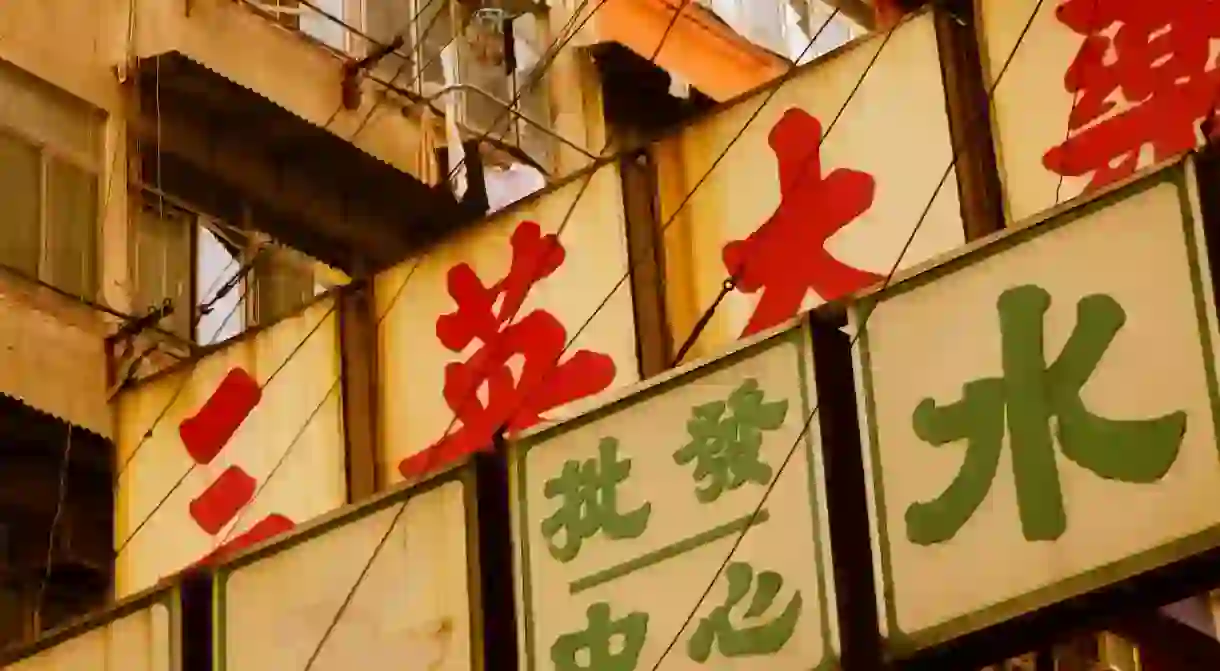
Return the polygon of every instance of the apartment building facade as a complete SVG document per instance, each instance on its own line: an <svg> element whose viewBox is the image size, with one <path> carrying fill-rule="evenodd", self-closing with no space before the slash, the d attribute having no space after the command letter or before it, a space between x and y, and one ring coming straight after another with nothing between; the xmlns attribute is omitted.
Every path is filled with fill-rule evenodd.
<svg viewBox="0 0 1220 671"><path fill-rule="evenodd" d="M928 206L934 219L904 267L944 255L1088 190L1078 175L1049 175L1019 149L1027 136L1050 142L1013 90L1051 98L1035 65L1069 60L1076 43L1044 26L1052 54L1020 64L1004 94L985 99L1032 4L1009 10L989 1L926 12L897 32L836 48L869 32L872 9L864 2L692 2L637 0L466 3L441 0L103 0L17 0L0 6L0 181L11 217L0 246L0 433L12 446L0 458L4 574L0 637L26 640L117 599L136 598L204 558L218 561L310 522L430 474L451 456L486 447L499 425L474 429L450 394L449 367L468 344L441 334L460 292L453 270L465 267L481 290L506 293L516 252L553 236L564 243L565 266L528 304L561 323L575 342L595 293L621 275L627 286L578 344L577 382L536 413L550 422L581 414L577 405L631 390L683 362L712 358L791 316L723 283L732 248L747 249L758 223L782 220L784 151L806 151L848 110L827 159L861 166L887 187L862 205L873 228L843 245L853 262L880 278L903 240L883 223L913 216L947 160L953 180ZM1141 669L1134 647L1115 636L1087 636L1053 654L1082 670L1100 660L1126 671ZM1180 603L1170 617L1216 638L1211 603L1204 597ZM813 59L735 151L728 154L790 67ZM239 501L208 499L222 481L253 488ZM229 395L249 405L236 421L212 400ZM901 144L921 160L898 161L883 147ZM1048 668L1036 653L1005 668ZM297 461L275 460L280 445L300 446ZM571 47L550 55L548 46L571 31ZM792 313L823 303L811 295L790 306ZM992 118L971 118L980 99ZM455 423L463 439L445 443ZM901 104L904 125L888 119ZM204 428L229 423L227 436Z"/></svg>

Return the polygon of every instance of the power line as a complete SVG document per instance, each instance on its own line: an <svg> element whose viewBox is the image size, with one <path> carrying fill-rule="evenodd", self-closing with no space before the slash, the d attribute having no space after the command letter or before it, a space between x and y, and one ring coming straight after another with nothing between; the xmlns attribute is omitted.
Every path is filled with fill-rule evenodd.
<svg viewBox="0 0 1220 671"><path fill-rule="evenodd" d="M820 408L820 398L805 419L799 433L750 516L750 520L736 536L732 545L717 570L652 669L658 671L662 662L676 645L682 634L691 623L731 560L753 523L761 513L766 502L803 440ZM954 142L952 156L938 183L890 270L877 290L882 290L890 285L902 261L930 212L936 199L956 164L963 147L958 147ZM1030 17L1020 33L1012 51L1005 61L987 94L988 104L979 107L977 112L981 117L989 108L992 95L1001 82L1017 51L1027 35L1045 0L1038 0ZM859 338L866 330L868 321L876 310L867 312L849 342L848 349L854 348Z"/></svg>
<svg viewBox="0 0 1220 671"><path fill-rule="evenodd" d="M304 671L309 671L316 662L334 630L337 626L360 586L405 512L407 503L405 500L399 507L379 541L337 610L314 649L306 664ZM690 0L684 0L675 11L674 16L659 41L656 50L649 60L653 61L662 49L665 41L679 18L683 10ZM568 37L561 42L556 40L554 52L557 54L601 8L607 0L601 0ZM592 173L590 173L565 216L555 236L556 242L570 220L576 205L591 181ZM412 267L384 314L379 318L378 323L388 314L418 266L418 261ZM578 18L588 0L583 0L582 4L573 13L572 20ZM456 414L445 433L448 434L457 419ZM553 57L538 72L539 76L548 66ZM612 145L607 137L606 148Z"/></svg>
<svg viewBox="0 0 1220 671"><path fill-rule="evenodd" d="M124 550L142 529L181 486L189 475L199 466L193 461L191 465L149 512L132 530L114 553L115 558L119 557ZM260 386L264 391L278 375L301 350L309 340L327 321L335 311L338 302L336 297L335 303L321 316L317 322L302 338ZM166 406L160 417L164 418L165 412L174 404L172 400ZM195 369L193 367L187 375L188 379ZM126 463L131 464L130 458Z"/></svg>

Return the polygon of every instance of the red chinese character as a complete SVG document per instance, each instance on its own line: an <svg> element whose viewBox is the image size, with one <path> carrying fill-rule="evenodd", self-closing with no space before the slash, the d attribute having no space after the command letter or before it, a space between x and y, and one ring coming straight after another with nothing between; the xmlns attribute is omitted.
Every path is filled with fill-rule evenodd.
<svg viewBox="0 0 1220 671"><path fill-rule="evenodd" d="M829 301L865 287L881 279L878 275L844 264L833 257L825 248L828 239L869 209L873 203L875 184L870 174L839 168L823 176L820 153L821 127L817 119L796 108L787 110L770 132L769 143L777 158L781 201L773 215L745 240L731 242L723 249L723 261L730 275L736 278L736 289L746 293L763 292L743 333L742 337L779 324L797 314L810 290Z"/></svg>
<svg viewBox="0 0 1220 671"><path fill-rule="evenodd" d="M1142 148L1150 146L1154 163L1193 149L1200 142L1196 126L1216 108L1220 72L1211 53L1211 40L1220 38L1220 3L1209 0L1067 0L1055 10L1058 20L1085 39L1064 78L1065 89L1078 98L1068 121L1069 140L1045 153L1043 163L1050 171L1063 176L1075 177L1093 174L1087 189L1094 189L1131 174L1139 167Z"/></svg>
<svg viewBox="0 0 1220 671"><path fill-rule="evenodd" d="M535 309L521 318L515 316L536 283L554 273L564 262L565 251L554 234L543 236L537 223L526 221L518 225L511 238L512 256L510 268L504 279L486 288L471 267L463 262L448 272L448 290L458 309L437 318L436 336L447 349L459 353L476 340L479 347L467 361L446 364L443 396L461 426L425 450L403 460L398 466L403 477L414 477L475 451L489 449L495 432L503 426L513 433L538 423L546 411L607 389L616 373L614 361L606 355L583 350L575 352L568 360L558 363L568 337L564 325L549 312ZM486 389L486 405L475 395L479 389ZM520 375L513 372L519 358Z"/></svg>
<svg viewBox="0 0 1220 671"><path fill-rule="evenodd" d="M195 415L180 422L179 432L188 453L198 465L208 465L226 446L233 435L261 400L262 390L257 381L241 367L232 369ZM188 505L190 516L203 531L213 537L238 516L242 508L252 502L256 489L256 481L239 466L230 466ZM203 561L209 561L293 528L293 522L282 515L272 514L256 524L246 533L214 550Z"/></svg>

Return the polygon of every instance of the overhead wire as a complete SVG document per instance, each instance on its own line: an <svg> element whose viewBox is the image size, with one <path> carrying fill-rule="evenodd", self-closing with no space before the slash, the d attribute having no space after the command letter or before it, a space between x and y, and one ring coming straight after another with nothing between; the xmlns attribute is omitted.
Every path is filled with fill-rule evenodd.
<svg viewBox="0 0 1220 671"><path fill-rule="evenodd" d="M658 671L663 661L676 645L712 591L748 532L761 513L767 501L802 442L820 408L820 397L804 420L800 431L777 469L775 475L765 488L758 502L741 531L737 533L732 544L718 568L654 665L651 671ZM965 147L951 141L953 145L953 152L948 164L895 261L875 291L882 291L890 285L915 238L929 214L938 196L956 165L961 152ZM987 113L992 96L1000 84L1012 61L1033 24L1045 0L1039 0L1020 33L1017 40L987 93L988 105L981 106L975 113L981 117ZM861 336L866 331L868 322L876 310L866 312L850 338L848 349L853 349Z"/></svg>
<svg viewBox="0 0 1220 671"><path fill-rule="evenodd" d="M364 565L355 582L346 595L319 642L315 647L313 652L306 666L304 671L308 671L316 661L330 636L342 618L343 614L349 606L360 586L370 570L393 531L397 526L399 520L405 511L406 507L406 501L399 507L384 533L374 548L372 554ZM581 190L573 200L572 206L568 210L563 219L555 235L555 240L558 241L564 229L571 218L580 199L591 180L592 173L590 173L589 179L586 179ZM681 6L676 9L674 15L662 36L657 46L655 51L649 60L655 60L664 45L665 40L669 35L680 16L682 11L689 0L684 0ZM811 39L805 50L808 50L820 35L825 28L834 19L838 12L837 8L819 30ZM783 82L787 81L788 75L797 68L796 62L799 62L800 56L795 59L792 67L778 86L782 86ZM455 418L450 423L449 427L444 434L447 435L454 425L457 418L455 412ZM608 301L608 296L595 311L594 315L603 308ZM611 291L611 295L614 293L624 280L620 280ZM569 345L565 346L564 351L574 342L577 336L573 336L569 341ZM608 138L606 144L607 150L612 144L612 140ZM387 309L387 313L393 306L393 302L398 296L396 295ZM511 321L515 313L507 317L507 321ZM697 189L704 182L701 179L699 183L695 188ZM757 115L757 113L746 123L749 124ZM555 361L557 365L559 357L562 357L563 351ZM584 323L587 325L591 321L592 317ZM628 277L631 271L629 267L628 272ZM596 7L593 11L593 14L597 11ZM592 17L592 13L588 16ZM771 95L775 95L773 91Z"/></svg>

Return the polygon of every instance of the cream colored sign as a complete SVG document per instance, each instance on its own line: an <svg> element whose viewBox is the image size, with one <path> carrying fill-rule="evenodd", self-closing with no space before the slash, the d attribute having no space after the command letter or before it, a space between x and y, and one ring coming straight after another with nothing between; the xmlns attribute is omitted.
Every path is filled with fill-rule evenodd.
<svg viewBox="0 0 1220 671"><path fill-rule="evenodd" d="M430 472L472 452L489 447L496 429L506 425L513 433L545 419L558 419L578 405L596 403L599 396L638 380L633 303L629 284L624 281L628 266L619 173L613 163L556 190L513 207L430 250L423 259L411 259L377 277L376 292L380 325L384 484Z"/></svg>
<svg viewBox="0 0 1220 671"><path fill-rule="evenodd" d="M444 475L440 480L389 495L333 519L322 521L289 539L221 570L219 591L221 671L257 671L265 669L304 669L314 654L313 671L396 668L436 671L472 671L471 599L467 543L469 482ZM352 599L339 614L349 593Z"/></svg>
<svg viewBox="0 0 1220 671"><path fill-rule="evenodd" d="M529 671L562 671L732 668L741 671L835 669L838 637L824 509L818 431L801 432L814 404L810 336L806 328L794 328L716 361L661 380L601 409L523 439L512 447L515 510L525 667Z"/></svg>
<svg viewBox="0 0 1220 671"><path fill-rule="evenodd" d="M881 34L850 44L806 66L792 80L784 80L684 129L682 133L656 146L667 277L667 298L673 333L680 344L718 295L731 274L739 281L721 303L687 360L718 353L736 338L774 326L806 310L881 280L901 258L900 268L910 267L964 243L956 175L950 168L953 156L933 15L926 12L909 20L887 37Z"/></svg>
<svg viewBox="0 0 1220 671"><path fill-rule="evenodd" d="M1214 109L1219 74L1211 38L1220 27L1220 12L1209 2L1166 3L1150 14L1145 2L1126 0L979 0L980 37L993 94L993 121L1009 219L1016 222L1048 208L1198 146L1203 140L1198 126ZM998 86L994 84L1011 55L1011 61Z"/></svg>
<svg viewBox="0 0 1220 671"><path fill-rule="evenodd" d="M48 646L18 661L8 663L1 667L9 671L51 671L120 669L124 671L174 671L180 668L178 624L171 596L177 593L168 591L146 598L139 598L137 603L118 606L116 613L89 624L83 623L61 633L52 633Z"/></svg>
<svg viewBox="0 0 1220 671"><path fill-rule="evenodd" d="M338 328L333 299L327 299L250 337L237 339L218 351L178 371L149 380L120 395L116 401L117 457L121 472L116 504L116 591L121 595L137 592L215 552L260 542L346 503L345 456L339 378Z"/></svg>
<svg viewBox="0 0 1220 671"><path fill-rule="evenodd" d="M1175 165L1035 227L1013 233L972 254L898 284L879 296L856 350L879 554L880 584L891 598L880 606L891 646L900 653L932 644L1167 563L1220 541L1220 508L1214 504L1220 481L1217 449L1214 299L1193 185L1193 165ZM855 308L853 328L859 329L868 305Z"/></svg>

